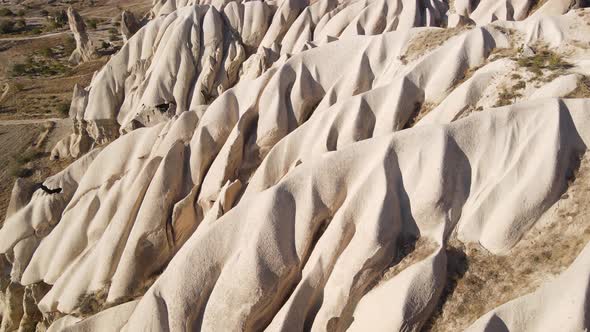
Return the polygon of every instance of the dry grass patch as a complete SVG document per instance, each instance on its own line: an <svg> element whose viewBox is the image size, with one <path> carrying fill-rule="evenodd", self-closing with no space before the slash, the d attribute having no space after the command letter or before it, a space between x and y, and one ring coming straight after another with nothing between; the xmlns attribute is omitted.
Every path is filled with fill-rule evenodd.
<svg viewBox="0 0 590 332"><path fill-rule="evenodd" d="M443 29L430 29L417 33L410 41L406 47L406 53L399 59L405 64L416 60L428 52L440 46L452 37L470 29L470 26L462 26L464 27L459 27Z"/></svg>
<svg viewBox="0 0 590 332"><path fill-rule="evenodd" d="M393 278L407 268L425 259L429 256L434 253L438 246L437 244L424 237L422 237L417 240L404 241L398 250L396 257L389 268L385 270L377 285L381 284Z"/></svg>
<svg viewBox="0 0 590 332"><path fill-rule="evenodd" d="M525 68L535 75L538 78L542 77L545 71L555 72L562 75L567 69L573 68L573 65L567 61L559 54L545 48L540 48L535 55L519 58L516 60L518 65Z"/></svg>
<svg viewBox="0 0 590 332"><path fill-rule="evenodd" d="M26 125L4 126L0 125L0 227L3 223L4 219L11 194L13 184L16 176L19 176L20 169L28 167L21 161L24 161L20 155L30 148L35 145L38 136L42 130L41 126L37 125ZM15 158L19 158L22 164L19 164Z"/></svg>
<svg viewBox="0 0 590 332"><path fill-rule="evenodd" d="M531 15L544 5L547 1L548 0L533 0L533 1L529 8L528 12L527 17Z"/></svg>
<svg viewBox="0 0 590 332"><path fill-rule="evenodd" d="M79 299L79 303L77 311L72 315L84 317L90 316L97 313L102 310L107 298L110 285L109 283L100 289L91 293L83 295Z"/></svg>
<svg viewBox="0 0 590 332"><path fill-rule="evenodd" d="M0 125L0 227L2 226L11 194L14 182L17 177L28 177L27 181L41 183L48 177L57 173L69 165L73 161L70 159L62 159L55 161L49 160L49 156L47 142L49 135L53 135L52 131L55 126L48 126L46 122L37 124L19 125Z"/></svg>
<svg viewBox="0 0 590 332"><path fill-rule="evenodd" d="M462 331L487 312L509 301L532 292L542 284L563 272L573 261L590 240L590 210L588 206L590 199L590 157L587 153L582 160L579 168L573 175L568 189L561 199L546 214L546 219L534 226L514 248L505 256L492 255L478 245L464 245L455 239L451 241L451 247L466 254L466 266L465 273L454 276L451 270L446 297L442 297L438 310L427 325L426 331ZM460 266L455 269L461 270Z"/></svg>
<svg viewBox="0 0 590 332"><path fill-rule="evenodd" d="M499 107L514 104L517 100L523 96L519 91L523 90L526 86L526 82L521 80L514 85L510 87L503 86L499 87L498 98L494 107Z"/></svg>
<svg viewBox="0 0 590 332"><path fill-rule="evenodd" d="M404 127L404 129L410 128L414 126L423 118L434 109L435 109L437 105L431 102L423 102L425 103L415 105L415 109L411 116L406 123Z"/></svg>
<svg viewBox="0 0 590 332"><path fill-rule="evenodd" d="M566 98L590 98L590 77L586 76L584 76L578 80L578 83L576 89L566 96Z"/></svg>

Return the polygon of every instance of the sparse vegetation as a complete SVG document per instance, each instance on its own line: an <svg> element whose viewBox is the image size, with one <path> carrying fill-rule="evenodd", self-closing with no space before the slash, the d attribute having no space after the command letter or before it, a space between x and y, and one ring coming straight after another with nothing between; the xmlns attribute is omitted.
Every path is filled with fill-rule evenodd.
<svg viewBox="0 0 590 332"><path fill-rule="evenodd" d="M408 120L404 128L411 128L417 123L425 116L436 107L436 105L432 103L428 102L424 102L424 103L416 105L411 117Z"/></svg>
<svg viewBox="0 0 590 332"><path fill-rule="evenodd" d="M23 178L31 176L33 173L31 169L14 164L11 164L8 169L8 174L12 177L17 178L15 177Z"/></svg>
<svg viewBox="0 0 590 332"><path fill-rule="evenodd" d="M0 8L0 16L15 16L15 13L10 10L11 9L6 8L2 7L4 8Z"/></svg>
<svg viewBox="0 0 590 332"><path fill-rule="evenodd" d="M543 76L543 70L558 71L562 71L573 67L573 65L568 62L559 54L547 49L541 49L534 55L526 57L522 57L517 60L518 65L525 68L538 77Z"/></svg>
<svg viewBox="0 0 590 332"><path fill-rule="evenodd" d="M510 89L504 86L499 88L498 97L495 107L499 107L514 104L518 98L522 97L522 94L517 91L525 87L519 83L511 88Z"/></svg>
<svg viewBox="0 0 590 332"><path fill-rule="evenodd" d="M64 52L67 54L71 54L76 47L76 43L74 38L72 36L68 36L68 37L64 42L63 46L64 48Z"/></svg>
<svg viewBox="0 0 590 332"><path fill-rule="evenodd" d="M69 114L70 104L69 102L65 102L58 105L57 110L60 116L64 118L68 117Z"/></svg>
<svg viewBox="0 0 590 332"><path fill-rule="evenodd" d="M42 49L41 49L39 53L43 56L49 58L53 57L53 50L51 48L47 47Z"/></svg>
<svg viewBox="0 0 590 332"><path fill-rule="evenodd" d="M28 177L32 175L33 171L27 164L41 157L43 153L35 148L31 148L20 154L14 155L10 164L8 168L8 174L13 177Z"/></svg>
<svg viewBox="0 0 590 332"><path fill-rule="evenodd" d="M399 58L405 64L417 59L418 57L423 55L429 51L441 45L451 38L471 28L470 26L464 26L462 27L444 29L439 29L427 30L419 33L414 36L406 48L406 51L404 55Z"/></svg>
<svg viewBox="0 0 590 332"><path fill-rule="evenodd" d="M86 20L86 25L91 29L97 29L98 21L98 20L94 18L90 18Z"/></svg>
<svg viewBox="0 0 590 332"><path fill-rule="evenodd" d="M24 85L21 83L15 83L14 86L16 91L23 91L24 89Z"/></svg>
<svg viewBox="0 0 590 332"><path fill-rule="evenodd" d="M528 15L530 15L532 14L544 5L547 0L534 0L530 6Z"/></svg>
<svg viewBox="0 0 590 332"><path fill-rule="evenodd" d="M47 21L46 30L50 31L62 28L68 23L67 13L63 10L58 11L54 12L47 16Z"/></svg>
<svg viewBox="0 0 590 332"><path fill-rule="evenodd" d="M436 244L425 237L422 237L417 240L413 239L402 240L400 247L397 252L397 256L393 261L390 268L386 269L378 283L381 284L393 278L401 272L412 265L418 263L434 253L437 248Z"/></svg>
<svg viewBox="0 0 590 332"><path fill-rule="evenodd" d="M41 152L35 149L28 149L28 150L18 155L13 156L14 161L18 164L21 165L28 163L42 156Z"/></svg>
<svg viewBox="0 0 590 332"><path fill-rule="evenodd" d="M102 288L92 293L86 294L80 297L79 300L78 312L74 313L74 315L83 317L92 315L98 312L102 309L105 304L110 286L109 283Z"/></svg>
<svg viewBox="0 0 590 332"><path fill-rule="evenodd" d="M21 31L26 29L27 27L26 21L23 19L18 19L20 20L15 21L14 27L15 31Z"/></svg>
<svg viewBox="0 0 590 332"><path fill-rule="evenodd" d="M7 19L3 20L0 20L0 33L11 33L16 31L15 24L16 23L12 20Z"/></svg>
<svg viewBox="0 0 590 332"><path fill-rule="evenodd" d="M590 156L583 157L578 170L572 173L568 189L559 202L546 214L553 215L547 223L535 225L516 246L506 255L493 255L478 245L474 244L465 245L452 238L447 250L447 267L448 271L447 286L443 292L437 310L422 330L427 332L448 331L463 331L478 318L494 308L533 291L549 278L559 274L572 263L590 239L590 225L587 211L584 207L590 193L588 189L590 169Z"/></svg>
<svg viewBox="0 0 590 332"><path fill-rule="evenodd" d="M586 76L583 76L582 78L578 80L578 83L576 89L566 96L566 98L590 98L590 77Z"/></svg>
<svg viewBox="0 0 590 332"><path fill-rule="evenodd" d="M512 87L514 88L512 89L517 90L521 90L525 88L526 87L526 83L524 81L520 81Z"/></svg>
<svg viewBox="0 0 590 332"><path fill-rule="evenodd" d="M56 60L50 59L39 59L36 57L28 57L24 63L16 63L12 65L11 72L13 77L24 76L51 76L60 75L68 72L69 68L64 65L60 62Z"/></svg>

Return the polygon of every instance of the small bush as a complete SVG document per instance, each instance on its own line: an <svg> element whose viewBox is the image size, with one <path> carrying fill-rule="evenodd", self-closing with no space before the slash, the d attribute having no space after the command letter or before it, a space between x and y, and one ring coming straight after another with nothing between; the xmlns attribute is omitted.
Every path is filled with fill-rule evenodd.
<svg viewBox="0 0 590 332"><path fill-rule="evenodd" d="M9 168L8 172L10 176L22 178L31 176L34 173L31 169L23 167L18 166L18 165L13 164L9 166Z"/></svg>
<svg viewBox="0 0 590 332"><path fill-rule="evenodd" d="M68 54L73 52L76 48L76 43L75 39L71 36L67 36L69 37L64 41L63 47L64 45L64 53L66 53Z"/></svg>
<svg viewBox="0 0 590 332"><path fill-rule="evenodd" d="M49 16L47 16L48 23L47 24L47 29L49 30L53 30L61 28L65 26L68 22L67 13L63 10L59 11L57 11L53 13Z"/></svg>
<svg viewBox="0 0 590 332"><path fill-rule="evenodd" d="M6 8L0 8L0 16L15 16L14 11L13 13L10 9Z"/></svg>
<svg viewBox="0 0 590 332"><path fill-rule="evenodd" d="M4 34L9 33L15 32L15 22L11 20L0 20L0 33Z"/></svg>
<svg viewBox="0 0 590 332"><path fill-rule="evenodd" d="M64 118L67 118L69 115L70 103L62 103L58 105L57 110L60 116Z"/></svg>
<svg viewBox="0 0 590 332"><path fill-rule="evenodd" d="M39 158L43 155L42 152L39 151L35 149L30 149L18 155L13 156L14 161L19 165L23 165Z"/></svg>
<svg viewBox="0 0 590 332"><path fill-rule="evenodd" d="M25 11L23 9L19 9L16 13L17 16L22 17L25 15Z"/></svg>
<svg viewBox="0 0 590 332"><path fill-rule="evenodd" d="M11 72L13 76L22 76L26 74L27 72L27 67L25 64L21 63L16 63L15 65L14 63L11 69Z"/></svg>
<svg viewBox="0 0 590 332"><path fill-rule="evenodd" d="M524 89L526 87L526 83L524 81L520 81L512 87L514 88L512 89L519 90Z"/></svg>
<svg viewBox="0 0 590 332"><path fill-rule="evenodd" d="M28 58L24 63L14 63L11 69L11 73L13 77L29 75L30 76L53 76L62 74L66 73L69 69L61 63L55 60L51 59L50 61L44 60L37 60L32 58Z"/></svg>
<svg viewBox="0 0 590 332"><path fill-rule="evenodd" d="M87 20L86 23L87 26L92 29L97 29L98 21L98 20L94 18L91 18Z"/></svg>
<svg viewBox="0 0 590 332"><path fill-rule="evenodd" d="M19 20L17 20L14 25L14 30L16 31L20 31L26 29L27 26L25 20L21 19Z"/></svg>
<svg viewBox="0 0 590 332"><path fill-rule="evenodd" d="M495 105L495 107L499 107L513 104L517 100L515 99L519 98L523 95L515 91L520 90L513 87L512 90L508 90L508 89L504 87L502 88L501 88L498 95L498 99Z"/></svg>
<svg viewBox="0 0 590 332"><path fill-rule="evenodd" d="M543 75L543 70L558 71L568 69L574 66L563 59L560 55L549 50L541 50L535 55L518 59L517 62L519 66L527 68L527 69L538 77Z"/></svg>
<svg viewBox="0 0 590 332"><path fill-rule="evenodd" d="M49 11L48 11L44 9L43 8L40 12L40 15L45 17L49 16Z"/></svg>
<svg viewBox="0 0 590 332"><path fill-rule="evenodd" d="M45 57L49 58L53 57L54 54L52 49L48 47L47 47L40 50L40 54Z"/></svg>

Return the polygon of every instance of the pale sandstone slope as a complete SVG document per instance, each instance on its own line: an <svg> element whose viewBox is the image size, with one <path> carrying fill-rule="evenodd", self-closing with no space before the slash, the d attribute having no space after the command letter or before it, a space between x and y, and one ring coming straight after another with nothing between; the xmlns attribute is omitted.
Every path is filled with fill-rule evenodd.
<svg viewBox="0 0 590 332"><path fill-rule="evenodd" d="M152 17L96 75L89 87L75 89L71 113L77 131L57 145L53 156L84 155L64 171L44 181L46 187L63 189L58 195L36 190L29 202L14 209L0 230L3 302L2 330L23 329L44 317L37 327L48 326L54 331L127 330L267 330L272 331L421 330L440 309L452 268L447 247L451 241L480 246L492 255L510 255L542 215L559 201L590 142L590 96L585 78L590 74L590 10L571 10L572 2L549 0L524 22L492 21L525 19L532 11L532 1L482 1L475 8L462 0L450 6L441 1L376 1L240 2L201 4L178 1L156 2ZM480 318L470 329L482 330L501 321L510 332L540 329L551 302L566 301L572 306L552 314L551 323L575 331L587 328L587 248L573 265L555 281ZM459 13L479 25L445 29L437 28ZM418 239L423 255L408 263L401 248ZM571 292L556 298L556 289L567 284Z"/></svg>

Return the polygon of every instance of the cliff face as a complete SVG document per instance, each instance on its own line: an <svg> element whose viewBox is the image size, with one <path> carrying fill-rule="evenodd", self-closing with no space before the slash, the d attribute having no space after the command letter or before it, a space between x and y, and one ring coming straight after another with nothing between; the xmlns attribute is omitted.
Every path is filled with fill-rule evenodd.
<svg viewBox="0 0 590 332"><path fill-rule="evenodd" d="M58 144L51 157L72 156L80 158L24 199L15 186L15 205L0 231L2 329L8 331L32 327L54 331L233 330L304 331L456 331L582 331L589 328L587 318L590 224L586 215L590 170L586 153L590 138L590 50L590 12L583 2L554 0L542 1L413 1L399 0L345 1L313 1L195 3L179 1L156 1L150 19L96 75L88 88L76 87L70 113L76 131Z"/></svg>

